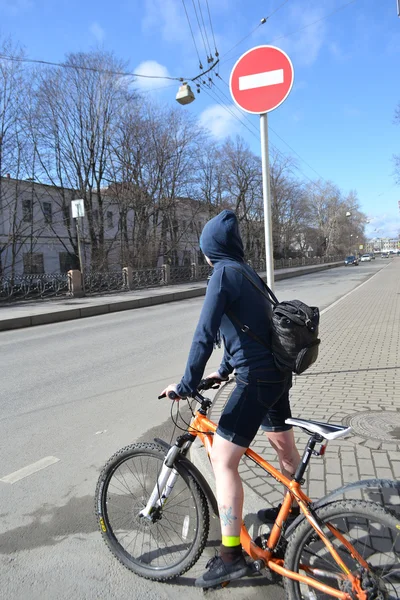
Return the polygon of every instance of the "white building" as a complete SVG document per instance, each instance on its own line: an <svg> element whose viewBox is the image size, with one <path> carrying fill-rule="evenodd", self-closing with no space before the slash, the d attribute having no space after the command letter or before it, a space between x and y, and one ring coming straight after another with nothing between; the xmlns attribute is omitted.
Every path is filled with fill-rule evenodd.
<svg viewBox="0 0 400 600"><path fill-rule="evenodd" d="M397 253L400 248L400 238L375 238L367 241L366 246L366 252L393 252Z"/></svg>
<svg viewBox="0 0 400 600"><path fill-rule="evenodd" d="M78 251L75 220L71 216L71 200L80 197L74 190L6 177L0 179L0 274L31 274L67 272L70 268L79 268ZM210 216L201 202L186 198L177 198L165 204L164 212L156 211L158 222L150 224L154 232L151 260L154 267L169 261L176 265L185 265L202 260L199 245L200 232ZM102 245L105 257L104 268L117 270L129 265L133 252L124 252L124 242L121 224L121 205L109 192L109 188L102 190L102 208L92 208L90 221L87 214L81 221L80 230L82 257L85 268L89 268L96 243ZM136 234L134 228L135 214L131 208L125 211L126 229L129 233L128 248ZM138 243L138 253L141 247Z"/></svg>

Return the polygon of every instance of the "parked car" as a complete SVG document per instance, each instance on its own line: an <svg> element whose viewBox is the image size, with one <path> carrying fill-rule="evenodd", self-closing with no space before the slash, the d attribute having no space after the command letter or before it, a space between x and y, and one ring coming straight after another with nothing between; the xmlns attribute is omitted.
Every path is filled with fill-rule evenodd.
<svg viewBox="0 0 400 600"><path fill-rule="evenodd" d="M382 252L381 254L381 258L389 258L389 253L387 252Z"/></svg>
<svg viewBox="0 0 400 600"><path fill-rule="evenodd" d="M370 254L367 253L367 254L362 255L360 261L363 262L370 262L372 260Z"/></svg>
<svg viewBox="0 0 400 600"><path fill-rule="evenodd" d="M346 257L344 262L345 266L354 265L354 266L358 265L358 260L356 256L351 255Z"/></svg>
<svg viewBox="0 0 400 600"><path fill-rule="evenodd" d="M375 260L376 258L375 254L373 251L371 254L370 252L371 259Z"/></svg>

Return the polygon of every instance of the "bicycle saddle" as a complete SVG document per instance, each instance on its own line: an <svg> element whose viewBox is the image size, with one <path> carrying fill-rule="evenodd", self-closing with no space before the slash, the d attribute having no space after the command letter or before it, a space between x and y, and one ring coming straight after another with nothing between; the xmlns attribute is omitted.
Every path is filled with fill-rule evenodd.
<svg viewBox="0 0 400 600"><path fill-rule="evenodd" d="M285 423L298 426L310 434L315 433L321 435L325 439L331 440L346 436L350 433L352 428L339 425L336 425L323 422L293 418L285 419Z"/></svg>

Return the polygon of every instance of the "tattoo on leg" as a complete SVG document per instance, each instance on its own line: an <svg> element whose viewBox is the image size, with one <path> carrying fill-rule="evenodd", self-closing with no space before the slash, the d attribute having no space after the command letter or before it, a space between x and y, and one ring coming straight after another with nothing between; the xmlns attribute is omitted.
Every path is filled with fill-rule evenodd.
<svg viewBox="0 0 400 600"><path fill-rule="evenodd" d="M233 507L228 507L224 505L220 506L219 507L219 515L223 525L226 526L231 525L236 519L237 521L237 517L233 515L232 508Z"/></svg>

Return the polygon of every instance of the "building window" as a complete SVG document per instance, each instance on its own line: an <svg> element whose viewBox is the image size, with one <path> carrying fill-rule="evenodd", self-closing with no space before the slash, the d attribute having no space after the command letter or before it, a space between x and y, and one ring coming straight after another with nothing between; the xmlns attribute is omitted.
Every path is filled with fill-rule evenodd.
<svg viewBox="0 0 400 600"><path fill-rule="evenodd" d="M32 222L33 218L33 207L32 200L23 200L22 209L23 207L23 221L26 222Z"/></svg>
<svg viewBox="0 0 400 600"><path fill-rule="evenodd" d="M53 221L52 216L52 206L51 202L43 202L43 210L44 220L46 224L52 224Z"/></svg>
<svg viewBox="0 0 400 600"><path fill-rule="evenodd" d="M107 211L106 215L107 221L107 227L110 229L114 227L113 220L113 212L111 211Z"/></svg>
<svg viewBox="0 0 400 600"><path fill-rule="evenodd" d="M77 256L68 252L60 252L59 255L60 273L66 273L72 269L79 269L79 260Z"/></svg>
<svg viewBox="0 0 400 600"><path fill-rule="evenodd" d="M42 253L23 253L24 274L40 274L44 273L44 261Z"/></svg>

